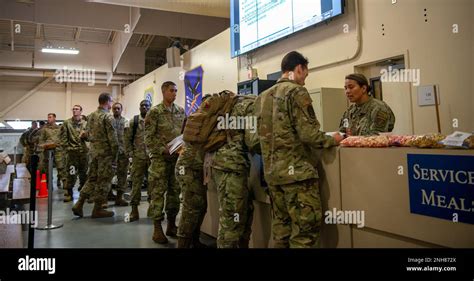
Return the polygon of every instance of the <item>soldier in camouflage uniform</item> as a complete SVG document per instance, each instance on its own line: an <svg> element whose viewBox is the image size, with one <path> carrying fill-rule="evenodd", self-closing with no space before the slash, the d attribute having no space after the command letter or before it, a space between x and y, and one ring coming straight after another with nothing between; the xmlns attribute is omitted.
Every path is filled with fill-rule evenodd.
<svg viewBox="0 0 474 281"><path fill-rule="evenodd" d="M246 119L246 127L231 128L227 123L224 127L228 129L227 143L216 151L212 157L211 167L211 179L210 184L216 187L218 193L219 209L219 227L217 241L218 248L248 248L253 220L253 193L248 184L248 178L250 165L250 161L248 157L248 152L256 150L258 145L256 130L256 122L251 122L250 119ZM229 119L241 117L254 118L253 107L255 96L239 96L229 115ZM255 127L251 128L252 123Z"/></svg>
<svg viewBox="0 0 474 281"><path fill-rule="evenodd" d="M163 95L163 102L152 108L147 114L145 120L145 144L150 154L151 164L148 171L151 196L150 215L154 222L154 231L152 239L157 243L163 244L169 242L164 234L160 223L164 219L163 210L165 207L168 223L166 231L166 235L171 236L176 236L177 229L175 223L176 216L179 210L179 200L180 190L175 178L174 172L177 159L177 154L170 155L167 144L175 138L180 135L184 119L184 109L174 103L176 96L177 88L175 83L170 81L163 83L161 88Z"/></svg>
<svg viewBox="0 0 474 281"><path fill-rule="evenodd" d="M21 135L20 139L20 143L23 147L23 150L22 163L25 163L26 167L30 170L29 164L30 166L30 158L35 148L35 144L30 142L30 135L35 134L38 129L38 124L35 120L31 122L31 127Z"/></svg>
<svg viewBox="0 0 474 281"><path fill-rule="evenodd" d="M54 152L53 160L55 164L57 171L57 186L58 190L61 182L62 182L64 188L67 175L64 166L64 161L66 160L63 153L63 149L60 143L60 133L61 127L56 124L56 113L48 113L48 123L41 129L39 139L39 145L42 151L40 154L40 171L49 175L48 170L48 152L44 146L53 148Z"/></svg>
<svg viewBox="0 0 474 281"><path fill-rule="evenodd" d="M333 146L341 140L342 136L337 133L330 137L319 131L320 126L312 106L312 101L304 85L304 81L308 74L308 62L299 52L290 52L283 59L281 64L282 76L276 84L258 96L255 102L255 112L258 118L258 131L262 153L265 179L269 186L269 190L272 206L272 228L275 247L285 247L298 248L319 246L320 228L322 220L322 213L318 182L318 174L316 168L311 164L315 156L308 152L312 149Z"/></svg>
<svg viewBox="0 0 474 281"><path fill-rule="evenodd" d="M204 154L202 148L196 145L185 143L182 153L179 156L176 164L175 171L176 179L180 185L182 193L182 199L183 201L180 222L178 228L178 248L190 248L191 244L195 248L203 248L206 246L199 241L201 226L207 211L207 188L203 183L203 166Z"/></svg>
<svg viewBox="0 0 474 281"><path fill-rule="evenodd" d="M112 166L117 156L118 150L118 143L117 136L112 124L113 120L113 116L109 112L112 105L112 99L109 93L103 93L98 97L99 105L98 109L87 117L87 136L90 143L90 148L89 152L90 158L88 176L86 183L81 191L79 199L73 207L72 210L75 216L83 217L83 206L86 199L94 194L94 206L91 217L94 218L111 217L115 213L102 209L102 204L107 201L107 195L110 187L114 172Z"/></svg>
<svg viewBox="0 0 474 281"><path fill-rule="evenodd" d="M119 150L116 161L116 170L115 174L117 178L117 194L115 198L115 206L128 206L128 203L123 199L123 195L125 191L126 187L127 176L129 165L129 158L126 152L124 141L124 135L126 130L128 130L129 124L128 120L124 117L121 116L122 111L123 107L121 103L114 103L112 107L113 115L113 126L116 132L119 146ZM110 189L109 193L113 191Z"/></svg>
<svg viewBox="0 0 474 281"><path fill-rule="evenodd" d="M139 216L138 205L140 204L141 196L141 188L148 169L150 165L150 161L145 144L145 118L147 113L151 107L151 102L147 100L140 101L140 114L135 116L130 122L130 126L125 135L125 145L127 153L132 159L131 175L132 181L131 201L130 203L132 210L129 218L131 222L138 220Z"/></svg>
<svg viewBox="0 0 474 281"><path fill-rule="evenodd" d="M367 95L371 90L366 77L361 74L351 74L345 77L345 91L349 101L353 103L344 114L340 123L340 131L345 133L348 135L364 135L368 136L373 135L377 135L383 132L390 132L393 130L395 123L395 117L390 107L384 102Z"/></svg>
<svg viewBox="0 0 474 281"><path fill-rule="evenodd" d="M87 156L88 150L86 143L86 121L82 119L82 106L78 105L74 105L72 109L73 115L70 119L65 120L61 129L61 136L60 138L62 147L67 155L67 166L66 164L67 177L65 187L65 193L64 202L72 202L73 190L77 177L79 177L79 190L80 192L87 179L88 160Z"/></svg>

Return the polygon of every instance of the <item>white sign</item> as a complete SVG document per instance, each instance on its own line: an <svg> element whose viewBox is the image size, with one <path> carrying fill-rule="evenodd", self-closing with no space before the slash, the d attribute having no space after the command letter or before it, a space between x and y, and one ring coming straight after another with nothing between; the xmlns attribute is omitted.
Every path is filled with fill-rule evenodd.
<svg viewBox="0 0 474 281"><path fill-rule="evenodd" d="M418 89L418 105L421 106L435 105L435 85L427 85L425 86L419 86ZM438 104L440 104L440 94L438 90L437 94L438 100Z"/></svg>

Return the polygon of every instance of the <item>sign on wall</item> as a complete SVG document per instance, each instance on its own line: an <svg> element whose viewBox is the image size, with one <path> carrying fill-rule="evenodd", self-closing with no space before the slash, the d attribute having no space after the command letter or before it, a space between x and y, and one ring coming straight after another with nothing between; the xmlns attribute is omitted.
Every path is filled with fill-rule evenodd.
<svg viewBox="0 0 474 281"><path fill-rule="evenodd" d="M146 100L150 101L151 104L153 104L154 91L154 87L152 87L154 86L150 87L146 89L145 88L144 95L144 100Z"/></svg>
<svg viewBox="0 0 474 281"><path fill-rule="evenodd" d="M186 73L184 78L185 94L185 109L186 115L193 113L198 108L201 103L202 99L202 86L203 72L202 65L198 67L193 69L187 72Z"/></svg>
<svg viewBox="0 0 474 281"><path fill-rule="evenodd" d="M410 207L411 213L419 214L449 220L455 222L460 222L474 224L474 156L437 155L417 154L407 154L409 185Z"/></svg>

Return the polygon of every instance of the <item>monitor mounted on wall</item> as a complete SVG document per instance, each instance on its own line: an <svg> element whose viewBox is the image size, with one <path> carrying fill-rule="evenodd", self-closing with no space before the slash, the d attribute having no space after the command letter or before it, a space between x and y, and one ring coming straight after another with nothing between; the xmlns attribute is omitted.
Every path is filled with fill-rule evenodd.
<svg viewBox="0 0 474 281"><path fill-rule="evenodd" d="M326 21L344 13L344 0L231 0L230 9L231 57L235 57L241 55L299 31Z"/></svg>

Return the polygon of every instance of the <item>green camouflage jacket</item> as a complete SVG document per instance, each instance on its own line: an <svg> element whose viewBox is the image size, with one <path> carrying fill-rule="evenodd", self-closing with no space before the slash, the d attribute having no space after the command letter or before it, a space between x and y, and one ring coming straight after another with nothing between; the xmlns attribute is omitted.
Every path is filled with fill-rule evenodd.
<svg viewBox="0 0 474 281"><path fill-rule="evenodd" d="M41 146L46 144L50 144L55 143L58 147L56 148L59 148L61 144L60 141L60 134L61 128L59 125L55 124L56 123L52 124L47 123L40 131L39 144Z"/></svg>
<svg viewBox="0 0 474 281"><path fill-rule="evenodd" d="M117 138L119 146L119 153L123 154L124 152L125 154L125 147L124 140L125 130L128 130L128 125L129 125L128 121L125 117L121 116L117 118L113 117L113 121L112 123L117 135Z"/></svg>
<svg viewBox="0 0 474 281"><path fill-rule="evenodd" d="M65 120L62 126L60 138L62 147L68 151L74 151L87 152L88 149L86 143L85 139L80 139L80 134L86 130L86 126L87 122L81 118L79 121L74 120L74 118L69 119Z"/></svg>
<svg viewBox="0 0 474 281"><path fill-rule="evenodd" d="M316 168L312 164L315 156L310 150L337 145L333 138L325 135L320 129L320 124L317 119L312 105L312 101L306 88L286 78L281 78L275 85L258 96L255 102L255 113L258 118L258 130L264 166L265 179L269 185L283 185L318 177Z"/></svg>
<svg viewBox="0 0 474 281"><path fill-rule="evenodd" d="M339 130L342 132L346 132L346 127L351 129L352 135L377 135L382 132L390 132L393 130L395 122L395 117L389 106L384 102L370 96L368 101L361 105L352 104L344 114L341 120Z"/></svg>
<svg viewBox="0 0 474 281"><path fill-rule="evenodd" d="M141 117L141 115L135 115L140 117L138 117L138 122L136 132L134 138L133 136L134 116L129 122L129 128L125 130L125 138L124 142L127 153L134 158L144 159L148 159L148 154L146 149L145 140L145 118Z"/></svg>
<svg viewBox="0 0 474 281"><path fill-rule="evenodd" d="M87 116L87 123L86 130L88 134L88 138L90 142L90 154L92 157L106 155L110 155L115 158L118 152L118 144L117 135L114 129L112 124L113 120L113 116L107 111L99 107L97 110Z"/></svg>
<svg viewBox="0 0 474 281"><path fill-rule="evenodd" d="M241 96L237 101L232 109L226 122L228 126L228 140L226 144L217 150L213 156L212 164L211 165L213 168L230 171L244 171L248 169L250 164L248 153L258 151L259 145L257 131L257 119L254 114L254 106L255 96Z"/></svg>
<svg viewBox="0 0 474 281"><path fill-rule="evenodd" d="M172 104L171 110L167 108L163 103L161 103L150 109L145 118L145 144L150 154L150 158L158 157L162 157L163 153L166 149L168 143L181 134L182 127L185 116L184 109L176 104Z"/></svg>

